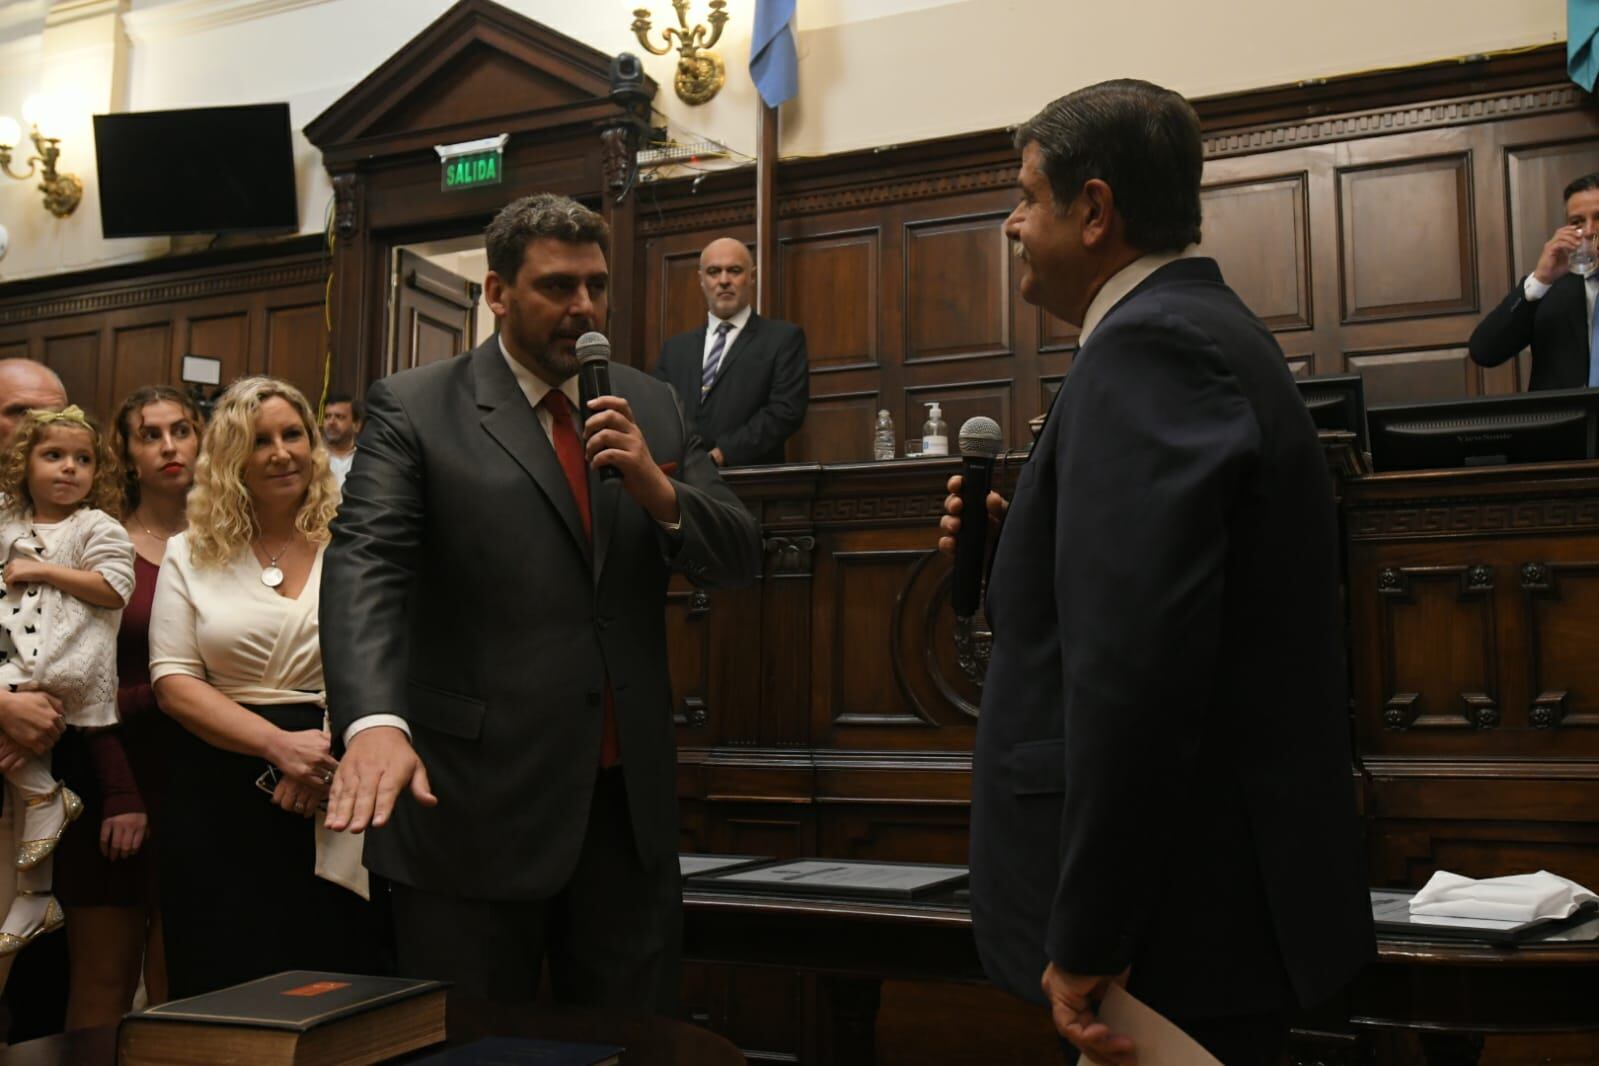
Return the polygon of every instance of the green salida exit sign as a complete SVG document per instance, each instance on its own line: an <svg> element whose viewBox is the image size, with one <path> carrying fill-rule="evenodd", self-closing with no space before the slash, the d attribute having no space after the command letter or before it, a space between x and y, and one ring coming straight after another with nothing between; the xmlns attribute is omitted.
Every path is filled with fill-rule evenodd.
<svg viewBox="0 0 1599 1066"><path fill-rule="evenodd" d="M448 192L459 191L500 184L504 176L504 147L509 135L503 135L450 145L434 146L441 160L441 190Z"/></svg>

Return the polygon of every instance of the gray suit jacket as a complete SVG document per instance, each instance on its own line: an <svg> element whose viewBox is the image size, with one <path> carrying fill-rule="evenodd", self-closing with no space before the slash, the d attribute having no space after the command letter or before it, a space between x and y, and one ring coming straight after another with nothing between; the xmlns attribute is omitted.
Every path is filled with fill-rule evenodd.
<svg viewBox="0 0 1599 1066"><path fill-rule="evenodd" d="M425 890L472 898L511 900L548 898L564 884L579 856L600 751L603 685L612 687L634 836L645 865L672 860L677 851L676 762L665 639L664 596L673 567L702 584L746 583L758 568L758 524L721 480L702 445L689 436L672 389L629 367L612 365L613 390L628 400L653 456L675 479L683 518L680 535L671 538L614 482L589 474L594 534L591 548L553 449L492 338L465 356L378 380L368 393L366 422L324 563L321 638L334 737L366 713L392 713L406 719L440 805L428 810L403 797L388 825L368 832L365 863L377 873Z"/></svg>

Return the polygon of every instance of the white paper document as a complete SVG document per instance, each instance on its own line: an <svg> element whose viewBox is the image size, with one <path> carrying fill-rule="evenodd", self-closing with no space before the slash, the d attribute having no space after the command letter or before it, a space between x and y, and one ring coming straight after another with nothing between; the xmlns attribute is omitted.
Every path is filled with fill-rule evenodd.
<svg viewBox="0 0 1599 1066"><path fill-rule="evenodd" d="M1133 1041L1139 1066L1224 1066L1219 1061L1174 1024L1139 1000L1119 985L1112 985L1101 1004L1097 1017L1115 1032L1128 1037Z"/></svg>

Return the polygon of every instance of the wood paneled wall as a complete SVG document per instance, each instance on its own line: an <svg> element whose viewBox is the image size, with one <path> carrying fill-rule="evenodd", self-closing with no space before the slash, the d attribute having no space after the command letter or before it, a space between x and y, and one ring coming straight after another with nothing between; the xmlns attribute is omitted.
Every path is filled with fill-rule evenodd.
<svg viewBox="0 0 1599 1066"><path fill-rule="evenodd" d="M328 340L323 302L329 265L312 240L292 242L286 254L254 251L241 262L238 254L174 259L168 267L141 263L136 273L121 267L74 277L71 287L46 288L44 281L0 287L0 358L22 356L46 363L60 375L72 400L106 418L133 389L151 383L180 384L182 356L192 354L221 359L223 383L248 374L271 374L296 384L315 403L320 394Z"/></svg>
<svg viewBox="0 0 1599 1066"><path fill-rule="evenodd" d="M1526 61L1498 86L1480 70L1462 70L1453 84L1432 78L1409 92L1437 92L1436 101L1369 106L1368 93L1346 93L1367 105L1354 111L1288 119L1239 127L1228 124L1284 107L1246 108L1240 98L1195 104L1207 126L1202 253L1216 258L1229 282L1274 331L1296 375L1360 371L1371 403L1505 393L1525 387L1527 357L1489 371L1470 363L1465 345L1474 326L1529 268L1564 213L1559 191L1572 177L1599 169L1599 110L1553 66L1543 87L1520 84L1540 73ZM1015 153L1004 134L992 133L905 148L787 164L779 171L776 305L771 314L804 325L810 345L813 399L805 424L789 445L789 459L831 462L869 457L874 414L887 407L901 439L919 435L926 401L941 400L952 427L975 413L999 418L1013 447L1026 443L1026 421L1044 410L1076 351L1075 330L1023 302L1000 225L1014 203ZM701 323L705 311L695 281L697 251L718 235L754 240L748 176L734 176L692 192L679 182L640 192L644 307L640 347L652 362L666 336Z"/></svg>

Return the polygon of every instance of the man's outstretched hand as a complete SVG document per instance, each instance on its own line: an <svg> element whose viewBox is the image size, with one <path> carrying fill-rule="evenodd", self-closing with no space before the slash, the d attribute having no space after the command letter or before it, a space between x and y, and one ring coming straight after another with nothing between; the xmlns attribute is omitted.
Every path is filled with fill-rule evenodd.
<svg viewBox="0 0 1599 1066"><path fill-rule="evenodd" d="M351 740L332 781L325 824L330 830L360 833L370 825L380 827L387 823L401 791L408 788L416 802L428 807L436 806L439 800L431 791L426 770L403 730L392 726L373 726L360 732Z"/></svg>

